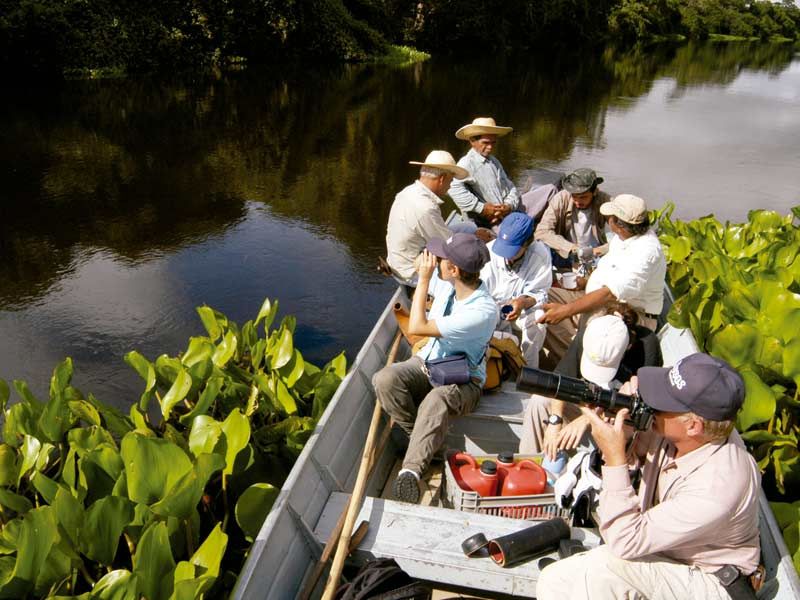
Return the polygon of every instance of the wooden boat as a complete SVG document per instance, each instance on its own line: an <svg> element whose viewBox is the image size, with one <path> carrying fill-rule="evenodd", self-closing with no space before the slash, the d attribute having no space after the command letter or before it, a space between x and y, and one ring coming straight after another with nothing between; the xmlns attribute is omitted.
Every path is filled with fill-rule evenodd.
<svg viewBox="0 0 800 600"><path fill-rule="evenodd" d="M384 366L397 327L393 312L394 303L407 301L400 288L390 300L300 456L259 533L232 595L233 599L283 599L296 598L313 569L353 487L375 400L371 384L371 375ZM531 524L527 521L429 506L415 506L379 497L390 477L397 450L389 443L373 470L359 519L369 520L369 529L351 557L357 563L372 557L392 556L410 575L430 581L438 588L467 590L482 597L533 596L538 572L536 560L511 569L502 569L488 559L468 559L462 554L460 541L481 530L489 537L509 533ZM526 395L517 392L513 383L507 382L499 392L485 395L474 414L454 420L447 437L447 445L481 455L517 447ZM782 600L800 598L800 582L763 491L759 500L762 553L769 580L758 597ZM698 349L690 332L664 325L658 332L666 365ZM598 543L596 531L573 528L573 538L582 539L587 545ZM398 361L408 356L410 348L403 343ZM324 586L324 576L314 592L317 597Z"/></svg>

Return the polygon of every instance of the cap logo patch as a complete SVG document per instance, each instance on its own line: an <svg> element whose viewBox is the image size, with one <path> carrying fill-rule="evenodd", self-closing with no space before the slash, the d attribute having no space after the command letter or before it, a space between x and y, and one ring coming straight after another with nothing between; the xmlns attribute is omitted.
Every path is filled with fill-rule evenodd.
<svg viewBox="0 0 800 600"><path fill-rule="evenodd" d="M446 244L451 244L453 240L453 236L451 236L446 240Z"/></svg>
<svg viewBox="0 0 800 600"><path fill-rule="evenodd" d="M678 369L680 362L678 362L669 372L669 379L672 386L679 390L683 389L686 385L686 382L681 375Z"/></svg>

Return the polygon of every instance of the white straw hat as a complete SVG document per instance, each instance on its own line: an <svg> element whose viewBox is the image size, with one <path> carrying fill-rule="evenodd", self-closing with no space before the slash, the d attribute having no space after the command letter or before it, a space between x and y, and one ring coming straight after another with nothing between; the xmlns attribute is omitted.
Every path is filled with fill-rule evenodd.
<svg viewBox="0 0 800 600"><path fill-rule="evenodd" d="M607 216L614 216L627 223L634 224L638 224L642 223L647 215L647 208L644 200L634 195L628 194L622 194L614 197L611 201L604 203L600 206L600 213Z"/></svg>
<svg viewBox="0 0 800 600"><path fill-rule="evenodd" d="M409 164L441 169L453 174L458 179L464 179L469 177L469 172L465 169L457 165L453 157L449 152L441 150L434 150L428 154L424 162L414 161L409 161Z"/></svg>
<svg viewBox="0 0 800 600"><path fill-rule="evenodd" d="M468 141L472 137L484 134L492 134L501 137L507 135L513 131L512 127L501 126L497 126L494 118L488 117L475 118L472 123L464 126L456 131L455 136L459 139Z"/></svg>
<svg viewBox="0 0 800 600"><path fill-rule="evenodd" d="M618 369L629 343L629 335L627 327L622 319L614 315L604 315L591 320L585 330L583 340L583 349L580 365L580 371L583 378L598 385L608 388L608 384L615 378Z"/></svg>

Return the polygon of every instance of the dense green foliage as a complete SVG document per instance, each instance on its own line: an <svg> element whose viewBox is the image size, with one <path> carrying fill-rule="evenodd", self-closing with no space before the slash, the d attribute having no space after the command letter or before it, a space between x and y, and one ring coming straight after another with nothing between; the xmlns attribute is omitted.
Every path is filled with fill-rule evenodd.
<svg viewBox="0 0 800 600"><path fill-rule="evenodd" d="M800 9L790 0L777 4L764 0L546 0L537 3L524 0L226 0L167 0L161 2L90 0L0 0L0 63L7 72L40 73L110 74L241 63L282 63L294 59L322 61L339 60L362 60L386 54L392 44L405 44L439 53L479 54L535 47L567 46L606 39L625 42L677 35L702 39L714 34L768 39L773 38L797 39L800 28Z"/></svg>
<svg viewBox="0 0 800 600"><path fill-rule="evenodd" d="M192 338L181 357L161 356L152 363L135 351L124 358L145 380L145 390L127 416L71 386L72 361L68 358L54 369L47 403L37 400L23 381L13 382L20 401L7 408L10 387L0 379L0 404L5 414L0 460L0 598L40 597L88 600L95 598L181 600L220 597L232 582L287 473L343 377L346 363L342 354L321 370L305 361L293 345L294 317L285 317L278 328L270 329L279 306L266 300L256 319L240 327L207 306L197 310L209 335Z"/></svg>
<svg viewBox="0 0 800 600"><path fill-rule="evenodd" d="M791 216L783 217L772 211L754 210L749 213L749 223L721 225L712 215L686 223L669 219L673 207L669 206L659 216L660 237L667 253L669 282L677 298L667 318L673 326L691 329L701 349L726 360L740 371L746 384L746 400L736 424L762 470L767 472L781 494L800 483L800 394L798 386L800 382L800 228L792 222L800 216L800 207L795 207Z"/></svg>
<svg viewBox="0 0 800 600"><path fill-rule="evenodd" d="M771 503L772 510L781 529L788 549L792 557L794 567L800 574L800 500L793 503L775 502Z"/></svg>

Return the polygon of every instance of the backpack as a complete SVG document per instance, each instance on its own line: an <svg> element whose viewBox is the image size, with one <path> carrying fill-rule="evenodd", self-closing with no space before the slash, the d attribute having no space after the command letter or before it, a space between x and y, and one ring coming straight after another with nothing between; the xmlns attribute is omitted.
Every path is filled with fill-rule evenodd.
<svg viewBox="0 0 800 600"><path fill-rule="evenodd" d="M412 578L399 567L394 559L388 558L378 558L363 565L354 578L350 582L343 585L338 588L335 596L336 600L427 600L431 598L432 591L430 587Z"/></svg>
<svg viewBox="0 0 800 600"><path fill-rule="evenodd" d="M487 353L486 380L483 388L484 392L492 391L500 387L503 381L507 379L516 379L525 363L523 355L516 338L512 335L496 332L491 339Z"/></svg>

